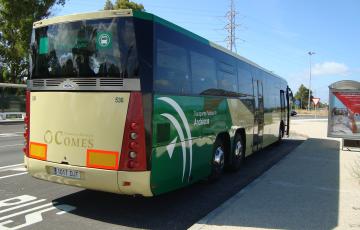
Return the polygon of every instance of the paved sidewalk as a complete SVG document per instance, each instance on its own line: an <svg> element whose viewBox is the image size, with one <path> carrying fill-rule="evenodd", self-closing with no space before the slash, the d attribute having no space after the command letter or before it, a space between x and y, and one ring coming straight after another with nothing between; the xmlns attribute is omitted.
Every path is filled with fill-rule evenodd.
<svg viewBox="0 0 360 230"><path fill-rule="evenodd" d="M297 133L309 137L307 140L281 161L252 183L222 205L195 224L189 229L335 229L360 229L360 178L356 178L356 171L360 173L360 152L340 151L340 139L334 139L326 138L327 121L292 121L292 130ZM356 162L359 162L356 170Z"/></svg>

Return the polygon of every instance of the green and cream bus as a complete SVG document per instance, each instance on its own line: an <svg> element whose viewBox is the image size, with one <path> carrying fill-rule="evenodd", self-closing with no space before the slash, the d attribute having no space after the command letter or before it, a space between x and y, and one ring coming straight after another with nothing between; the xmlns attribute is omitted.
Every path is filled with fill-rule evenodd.
<svg viewBox="0 0 360 230"><path fill-rule="evenodd" d="M260 149L280 140L289 127L289 90L286 81L252 62L176 25L149 13L126 10L118 10L56 17L34 22L31 44L30 76L28 80L25 139L25 164L30 175L43 180L90 189L122 194L139 194L145 196L152 196L178 189L204 179L214 180L220 177L224 170L236 170L240 168L245 158Z"/></svg>

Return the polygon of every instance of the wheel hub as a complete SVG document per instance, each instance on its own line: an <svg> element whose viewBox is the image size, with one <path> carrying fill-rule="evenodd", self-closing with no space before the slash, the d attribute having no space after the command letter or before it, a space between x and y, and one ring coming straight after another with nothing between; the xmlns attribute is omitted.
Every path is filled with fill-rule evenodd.
<svg viewBox="0 0 360 230"><path fill-rule="evenodd" d="M239 141L236 143L235 150L235 156L241 156L242 152L242 145L241 141Z"/></svg>
<svg viewBox="0 0 360 230"><path fill-rule="evenodd" d="M222 148L222 147L219 146L216 150L215 153L214 159L214 163L220 165L222 167L224 164L224 152Z"/></svg>

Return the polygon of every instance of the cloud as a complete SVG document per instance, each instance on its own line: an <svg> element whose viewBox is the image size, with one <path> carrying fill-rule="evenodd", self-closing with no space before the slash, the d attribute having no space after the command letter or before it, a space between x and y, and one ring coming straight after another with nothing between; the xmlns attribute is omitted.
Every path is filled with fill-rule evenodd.
<svg viewBox="0 0 360 230"><path fill-rule="evenodd" d="M358 71L360 72L360 68L356 69L352 68L351 69L346 65L342 63L338 63L333 61L326 61L321 63L317 63L312 66L312 74L313 78L312 84L313 84L312 88L326 87L332 82L330 81L335 81L346 76L351 78L352 75ZM295 93L302 83L307 87L309 86L309 67L301 71L292 73L287 76L287 78L290 88L292 88ZM323 79L323 76L327 77L327 80ZM320 84L319 82L320 79Z"/></svg>
<svg viewBox="0 0 360 230"><path fill-rule="evenodd" d="M333 75L347 76L349 73L349 67L342 63L332 62L322 62L324 63L319 63L314 65L312 68L312 74L315 76L323 76L325 75L330 76L328 75L335 76Z"/></svg>
<svg viewBox="0 0 360 230"><path fill-rule="evenodd" d="M351 72L354 74L360 75L358 74L360 74L360 68L353 68Z"/></svg>
<svg viewBox="0 0 360 230"><path fill-rule="evenodd" d="M300 35L297 33L292 32L283 30L275 29L271 31L273 31L273 32L281 37L288 39L291 39L298 38Z"/></svg>

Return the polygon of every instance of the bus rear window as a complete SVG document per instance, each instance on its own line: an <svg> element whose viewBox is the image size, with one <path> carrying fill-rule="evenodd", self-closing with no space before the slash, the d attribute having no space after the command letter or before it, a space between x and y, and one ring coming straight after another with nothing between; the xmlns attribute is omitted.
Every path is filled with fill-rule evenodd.
<svg viewBox="0 0 360 230"><path fill-rule="evenodd" d="M129 78L136 77L138 73L138 62L133 22L132 18L115 18L113 19L80 21L67 23L55 24L33 30L31 49L32 47L30 67L31 66L31 79L45 78L108 77L112 77Z"/></svg>

